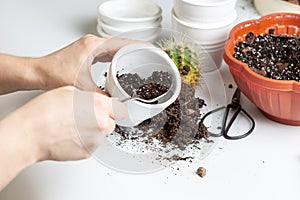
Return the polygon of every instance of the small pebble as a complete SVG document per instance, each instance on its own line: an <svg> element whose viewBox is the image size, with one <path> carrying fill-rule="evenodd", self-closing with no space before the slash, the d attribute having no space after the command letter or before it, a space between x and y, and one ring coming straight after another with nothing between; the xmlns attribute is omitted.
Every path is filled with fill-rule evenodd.
<svg viewBox="0 0 300 200"><path fill-rule="evenodd" d="M200 167L198 168L196 173L202 178L205 176L206 176L206 169L204 167Z"/></svg>
<svg viewBox="0 0 300 200"><path fill-rule="evenodd" d="M253 32L249 32L246 36L246 43L248 44L252 44L254 42L255 38L255 36Z"/></svg>

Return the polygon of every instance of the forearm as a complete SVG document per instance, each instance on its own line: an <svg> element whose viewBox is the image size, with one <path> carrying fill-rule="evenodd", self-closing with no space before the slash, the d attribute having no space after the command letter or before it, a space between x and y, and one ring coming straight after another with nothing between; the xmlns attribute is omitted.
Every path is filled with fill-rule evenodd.
<svg viewBox="0 0 300 200"><path fill-rule="evenodd" d="M34 148L25 134L16 129L21 126L15 126L21 122L12 115L11 115L0 122L0 191L25 168L33 164L37 161Z"/></svg>
<svg viewBox="0 0 300 200"><path fill-rule="evenodd" d="M37 58L27 58L0 54L0 95L21 90L49 90L64 86L75 86L82 90L93 91L97 88L91 77L90 68L95 62L110 62L112 58L119 49L126 45L139 42L137 41L120 38L108 39L100 38L93 35L87 35L63 48L48 55Z"/></svg>
<svg viewBox="0 0 300 200"><path fill-rule="evenodd" d="M21 90L33 90L42 88L43 80L39 73L39 67L38 62L37 64L38 59L24 57L20 57L4 54L0 54L0 94L4 94L13 92Z"/></svg>

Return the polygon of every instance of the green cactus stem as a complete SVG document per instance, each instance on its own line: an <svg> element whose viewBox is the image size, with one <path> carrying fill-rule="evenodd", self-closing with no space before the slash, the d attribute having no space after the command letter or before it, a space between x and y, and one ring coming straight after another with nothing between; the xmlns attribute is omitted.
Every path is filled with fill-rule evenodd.
<svg viewBox="0 0 300 200"><path fill-rule="evenodd" d="M181 75L183 81L192 85L197 85L201 77L201 70L200 61L201 61L199 52L196 49L191 42L187 42L189 41L183 36L178 40L174 38L176 37L171 37L167 39L165 39L159 42L158 45L162 50L166 52L173 61L177 67Z"/></svg>

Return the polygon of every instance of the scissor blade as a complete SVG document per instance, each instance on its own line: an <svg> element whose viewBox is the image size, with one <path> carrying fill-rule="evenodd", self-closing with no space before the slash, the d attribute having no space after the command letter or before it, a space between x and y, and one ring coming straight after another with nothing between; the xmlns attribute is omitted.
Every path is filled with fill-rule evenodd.
<svg viewBox="0 0 300 200"><path fill-rule="evenodd" d="M234 93L233 97L232 98L232 104L237 106L241 105L240 104L241 93L239 88L237 88Z"/></svg>

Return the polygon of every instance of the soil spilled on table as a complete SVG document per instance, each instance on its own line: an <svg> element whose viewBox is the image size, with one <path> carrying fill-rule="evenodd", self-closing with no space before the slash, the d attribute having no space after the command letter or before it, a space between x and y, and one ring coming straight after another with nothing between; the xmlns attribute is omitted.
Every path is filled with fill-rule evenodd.
<svg viewBox="0 0 300 200"><path fill-rule="evenodd" d="M177 100L167 107L164 111L150 119L146 120L134 128L129 128L117 126L114 134L119 134L121 138L118 144L120 145L129 140L135 140L139 139L141 141L152 150L167 153L175 149L183 152L189 147L193 146L193 148L198 149L197 144L203 139L209 142L207 129L204 125L199 123L201 116L201 109L205 104L204 100L199 98L195 97L195 88L186 83L182 82L181 92ZM131 96L135 93L140 97L146 99L152 99L168 91L171 84L171 78L169 73L155 71L150 77L142 79L138 74L126 73L128 74L117 75L118 80L123 89ZM167 159L175 161L192 159L192 157L174 154L169 157L160 154L158 159ZM157 141L162 148L151 148L150 146L157 143Z"/></svg>

